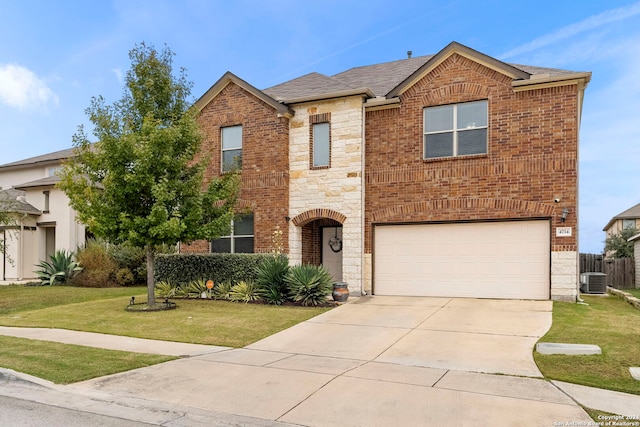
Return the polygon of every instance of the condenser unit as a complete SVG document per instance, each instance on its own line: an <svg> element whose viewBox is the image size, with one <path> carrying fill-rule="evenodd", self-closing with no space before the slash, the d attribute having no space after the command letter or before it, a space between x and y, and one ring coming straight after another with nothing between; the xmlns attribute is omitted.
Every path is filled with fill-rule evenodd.
<svg viewBox="0 0 640 427"><path fill-rule="evenodd" d="M588 272L582 273L580 275L581 292L586 293L606 293L606 274L598 272Z"/></svg>

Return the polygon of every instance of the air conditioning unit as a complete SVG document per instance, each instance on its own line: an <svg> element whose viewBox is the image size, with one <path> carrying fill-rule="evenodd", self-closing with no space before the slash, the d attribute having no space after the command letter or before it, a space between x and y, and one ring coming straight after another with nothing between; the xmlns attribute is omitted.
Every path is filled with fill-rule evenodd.
<svg viewBox="0 0 640 427"><path fill-rule="evenodd" d="M606 274L598 272L588 272L580 274L581 292L586 293L606 293Z"/></svg>

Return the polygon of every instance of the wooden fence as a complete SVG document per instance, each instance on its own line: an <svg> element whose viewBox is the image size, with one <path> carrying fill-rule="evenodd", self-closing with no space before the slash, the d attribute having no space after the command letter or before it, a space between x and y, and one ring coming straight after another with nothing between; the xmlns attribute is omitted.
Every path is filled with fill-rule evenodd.
<svg viewBox="0 0 640 427"><path fill-rule="evenodd" d="M619 289L624 289L635 288L635 265L634 258L605 259L603 255L599 254L590 254L580 253L579 257L580 269L580 273L587 272L601 272L607 274L606 281L606 285Z"/></svg>

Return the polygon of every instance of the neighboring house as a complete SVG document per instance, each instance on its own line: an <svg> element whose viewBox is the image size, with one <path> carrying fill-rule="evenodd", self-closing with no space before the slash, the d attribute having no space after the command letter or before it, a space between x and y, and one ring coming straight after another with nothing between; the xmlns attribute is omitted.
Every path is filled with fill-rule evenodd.
<svg viewBox="0 0 640 427"><path fill-rule="evenodd" d="M206 173L208 179L236 167L241 168L242 186L237 208L238 216L229 235L212 242L201 241L180 247L183 252L271 252L273 234L277 227L281 230L284 249L292 263L325 264L336 281L346 281L352 293L462 297L575 300L578 292L577 199L579 130L584 92L592 73L508 64L454 42L436 54L355 68L330 76L314 72L261 91L228 71L196 103L205 135L202 150L212 163Z"/></svg>
<svg viewBox="0 0 640 427"><path fill-rule="evenodd" d="M634 246L634 252L633 250L634 255L635 271L635 288L640 288L640 233L635 235L628 239L629 242L633 242Z"/></svg>
<svg viewBox="0 0 640 427"><path fill-rule="evenodd" d="M0 210L11 214L16 223L11 226L0 226L0 239L4 239L5 250L0 261L0 280L18 280L35 278L36 265L42 260L48 260L48 256L59 250L74 251L85 242L85 227L76 221L76 215L69 205L69 201L65 194L54 185L60 180L55 173L61 166L62 161L72 155L72 150L68 149L11 163L0 165Z"/></svg>
<svg viewBox="0 0 640 427"><path fill-rule="evenodd" d="M640 203L614 216L605 226L603 230L606 234L605 238L609 238L612 235L619 234L623 230L627 228L640 229Z"/></svg>

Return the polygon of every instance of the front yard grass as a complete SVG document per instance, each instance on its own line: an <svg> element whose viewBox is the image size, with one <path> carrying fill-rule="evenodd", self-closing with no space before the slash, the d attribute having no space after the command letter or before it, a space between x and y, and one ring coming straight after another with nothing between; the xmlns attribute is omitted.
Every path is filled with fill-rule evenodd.
<svg viewBox="0 0 640 427"><path fill-rule="evenodd" d="M156 312L125 312L131 296L135 296L137 302L146 300L146 287L96 289L65 287L39 287L14 285L0 287L0 326L57 328L172 341L235 347L242 347L322 313L331 308L278 307L258 304L244 304L204 300L177 300L178 309ZM29 374L58 383L69 383L129 370L175 359L169 356L133 353L10 337L0 336L0 366Z"/></svg>
<svg viewBox="0 0 640 427"><path fill-rule="evenodd" d="M110 350L51 342L4 336L0 336L0 366L48 380L58 384L67 384L116 373L144 367L176 359L172 356L137 353Z"/></svg>
<svg viewBox="0 0 640 427"><path fill-rule="evenodd" d="M640 289L621 289L625 292L627 292L633 295L634 297L639 298L640 298Z"/></svg>
<svg viewBox="0 0 640 427"><path fill-rule="evenodd" d="M136 296L136 301L147 300L142 288L124 288L130 292L112 294L110 289L103 294L96 293L93 301L78 302L66 304L59 301L47 308L30 309L30 302L20 302L26 309L8 309L8 314L0 314L0 325L7 326L28 327L59 328L151 339L235 347L242 347L327 311L330 308L319 308L233 303L222 301L200 300L176 300L178 308L174 310L154 312L130 312L124 311L131 296ZM47 300L50 292L56 292L58 288L41 288L34 288L39 292L32 294L29 288L24 291L43 300ZM4 300L5 289L0 288L0 300ZM25 301L17 291L14 300Z"/></svg>
<svg viewBox="0 0 640 427"><path fill-rule="evenodd" d="M628 367L640 366L640 310L635 309L623 300L614 296L581 296L588 305L554 302L553 313L553 324L549 332L539 342L594 344L601 347L603 354L590 356L560 355L544 355L534 352L534 359L545 378L640 395L640 381L634 380L629 373Z"/></svg>

